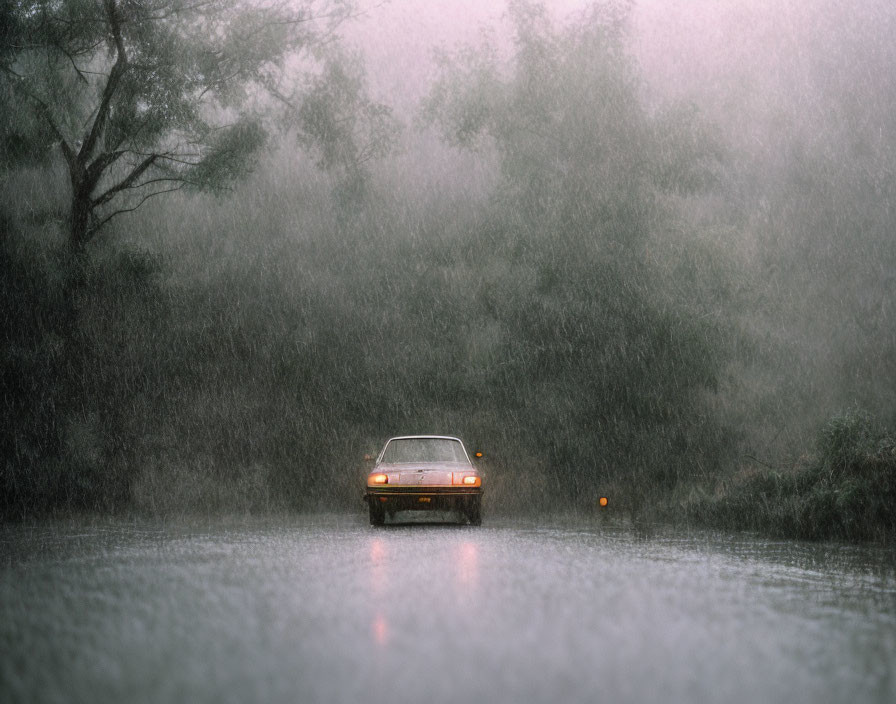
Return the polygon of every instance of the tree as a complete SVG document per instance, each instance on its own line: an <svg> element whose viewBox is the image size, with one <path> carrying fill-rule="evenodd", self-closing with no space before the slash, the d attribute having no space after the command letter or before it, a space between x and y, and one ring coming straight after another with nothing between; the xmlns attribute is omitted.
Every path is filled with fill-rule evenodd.
<svg viewBox="0 0 896 704"><path fill-rule="evenodd" d="M139 469L126 458L139 443L132 430L133 408L124 403L152 378L161 386L178 374L176 334L154 254L86 246L116 217L180 189L223 191L252 167L269 132L283 129L318 157L320 168L362 176L365 159L384 154L390 111L368 99L362 66L341 50L334 32L353 15L353 0L0 0L0 167L7 197L16 190L19 168L38 162L66 183L67 247L25 236L37 230L31 221L0 210L0 293L6 313L0 340L4 353L0 366L1 426L8 430L0 440L0 517L58 506L107 507L126 504ZM133 356L124 364L116 341L125 338ZM346 79L327 92L343 65Z"/></svg>
<svg viewBox="0 0 896 704"><path fill-rule="evenodd" d="M366 74L361 56L335 47L325 53L319 71L300 86L293 85L290 93L286 94L275 85L268 85L269 90L285 107L284 124L296 126L299 145L314 156L316 165L336 178L335 197L341 211L350 210L363 199L367 182L369 162L387 155L395 150L402 127L388 106L372 101L366 93Z"/></svg>
<svg viewBox="0 0 896 704"><path fill-rule="evenodd" d="M703 279L689 274L690 259L699 251L695 240L676 248L663 239L677 227L676 198L704 190L717 166L717 155L694 112L677 106L655 113L644 105L638 67L627 47L625 2L597 4L568 26L556 28L543 4L514 0L507 13L514 32L510 54L490 43L444 56L439 76L424 104L424 118L439 129L447 143L495 155L499 169L497 187L480 230L476 260L493 272L482 295L492 318L480 325L514 332L504 337L500 373L493 375L493 393L500 396L504 408L528 409L524 437L532 456L541 456L550 484L578 499L596 500L595 487L610 480L626 484L629 504L635 508L645 492L667 489L698 465L701 452L717 448L716 426L706 420L705 397L716 386L724 355L712 313L713 299L696 295Z"/></svg>
<svg viewBox="0 0 896 704"><path fill-rule="evenodd" d="M627 46L628 3L597 2L566 27L555 27L544 4L527 0L510 1L507 14L514 33L510 60L502 62L500 50L491 44L441 56L441 72L423 106L423 119L439 129L447 143L464 148L494 148L501 166L501 197L538 229L572 233L613 245L632 246L649 230L656 193L694 191L705 185L718 156L707 134L702 133L695 114L679 107L655 115L644 107L638 66Z"/></svg>
<svg viewBox="0 0 896 704"><path fill-rule="evenodd" d="M183 189L218 189L225 188L248 167L266 137L263 109L267 92L289 80L288 66L315 60L310 51L322 47L352 11L348 0L330 0L325 6L313 1L263 0L251 3L240 0L4 0L0 8L0 89L5 101L16 101L22 116L6 129L3 150L16 156L48 155L64 162L70 186L68 237L72 249L79 252L113 217L135 210L152 198Z"/></svg>

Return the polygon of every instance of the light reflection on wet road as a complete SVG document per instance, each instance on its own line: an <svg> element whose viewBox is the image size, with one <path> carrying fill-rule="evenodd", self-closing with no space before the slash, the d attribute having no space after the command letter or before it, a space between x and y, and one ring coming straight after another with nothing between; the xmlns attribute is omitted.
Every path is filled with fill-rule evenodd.
<svg viewBox="0 0 896 704"><path fill-rule="evenodd" d="M387 701L592 702L896 702L896 580L892 550L769 541L749 537L663 531L640 539L627 530L565 522L488 521L483 527L420 525L369 528L360 515L148 524L113 523L4 528L0 534L0 701L383 702Z"/></svg>

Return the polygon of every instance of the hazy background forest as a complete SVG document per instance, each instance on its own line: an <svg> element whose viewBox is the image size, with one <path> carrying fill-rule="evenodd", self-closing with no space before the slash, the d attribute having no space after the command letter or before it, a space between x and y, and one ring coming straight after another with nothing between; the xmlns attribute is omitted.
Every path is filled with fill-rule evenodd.
<svg viewBox="0 0 896 704"><path fill-rule="evenodd" d="M19 518L57 509L171 511L361 508L362 455L397 433L454 433L485 454L486 512L594 508L600 494L632 514L682 515L714 525L760 527L762 520L788 535L870 537L896 528L896 452L890 431L896 424L896 42L896 8L888 0L775 2L492 3L397 1L355 5L286 68L298 92L262 99L260 89L229 100L269 100L265 133L240 132L254 149L223 189L165 194L111 220L81 248L70 242L71 190L61 152L9 77L24 61L13 29L3 35L2 171L0 264L3 307L2 512ZM5 14L30 3L6 2Z"/></svg>

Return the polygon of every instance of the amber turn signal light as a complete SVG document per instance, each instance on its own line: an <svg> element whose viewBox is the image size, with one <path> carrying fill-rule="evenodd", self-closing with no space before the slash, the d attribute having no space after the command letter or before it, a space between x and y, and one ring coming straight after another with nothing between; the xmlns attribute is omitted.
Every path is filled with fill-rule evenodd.
<svg viewBox="0 0 896 704"><path fill-rule="evenodd" d="M606 507L608 504L608 498L603 496L599 498L599 505L602 507Z"/></svg>
<svg viewBox="0 0 896 704"><path fill-rule="evenodd" d="M377 474L371 475L368 479L368 485L384 484L388 483L388 476L385 474Z"/></svg>

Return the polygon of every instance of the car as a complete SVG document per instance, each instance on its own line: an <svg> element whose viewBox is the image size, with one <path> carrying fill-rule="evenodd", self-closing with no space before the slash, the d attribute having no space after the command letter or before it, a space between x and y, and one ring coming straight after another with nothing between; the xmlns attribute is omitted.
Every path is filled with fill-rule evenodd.
<svg viewBox="0 0 896 704"><path fill-rule="evenodd" d="M482 475L472 463L461 440L457 437L430 435L410 435L390 438L385 444L368 476L364 498L368 505L370 525L383 526L387 513L391 519L396 512L404 510L451 510L466 518L469 523L476 526L481 524Z"/></svg>

